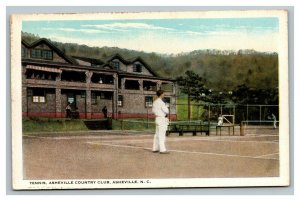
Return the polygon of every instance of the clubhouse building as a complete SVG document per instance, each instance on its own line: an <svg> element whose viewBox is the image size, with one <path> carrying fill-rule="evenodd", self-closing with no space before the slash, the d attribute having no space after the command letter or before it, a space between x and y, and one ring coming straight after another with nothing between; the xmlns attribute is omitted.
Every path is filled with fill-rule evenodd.
<svg viewBox="0 0 300 201"><path fill-rule="evenodd" d="M108 117L115 119L124 118L152 118L154 117L151 111L152 104L157 90L162 88L166 93L165 102L170 105L170 119L176 119L176 87L175 80L159 77L143 59L139 57L127 60L118 54L113 55L103 60L98 59L67 55L48 40L46 39L41 39L30 44L22 40L22 109L23 117L35 117L66 118L66 106L69 104L72 110L76 112L78 118L89 119L96 119L104 117L103 109L106 105Z"/></svg>

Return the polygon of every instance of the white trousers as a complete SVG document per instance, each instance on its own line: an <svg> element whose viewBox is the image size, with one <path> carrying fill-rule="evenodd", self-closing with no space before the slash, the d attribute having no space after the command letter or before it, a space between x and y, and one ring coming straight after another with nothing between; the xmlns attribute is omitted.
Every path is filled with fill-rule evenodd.
<svg viewBox="0 0 300 201"><path fill-rule="evenodd" d="M154 136L153 145L153 149L151 150L156 151L165 152L166 150L165 142L166 140L166 133L168 126L168 119L164 117L156 117L155 121L156 125L156 131Z"/></svg>

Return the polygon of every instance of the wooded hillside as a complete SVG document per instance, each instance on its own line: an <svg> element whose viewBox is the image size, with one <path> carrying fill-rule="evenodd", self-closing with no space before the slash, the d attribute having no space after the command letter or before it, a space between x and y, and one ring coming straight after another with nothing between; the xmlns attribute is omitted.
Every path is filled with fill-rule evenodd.
<svg viewBox="0 0 300 201"><path fill-rule="evenodd" d="M278 57L277 53L269 53L257 52L253 50L241 50L237 52L228 50L227 51L211 50L196 50L192 52L178 54L176 55L164 55L152 52L152 53L137 51L115 47L87 47L89 46L70 43L63 43L52 41L56 46L68 55L88 57L93 58L104 59L113 54L118 53L126 59L128 59L139 56L143 58L160 76L174 78L183 75L187 70L191 70L198 74L206 80L207 86L215 90L222 91L233 90L238 86L244 84L251 88L260 89L275 89L278 85ZM40 38L33 34L23 32L22 37L26 42L30 43Z"/></svg>

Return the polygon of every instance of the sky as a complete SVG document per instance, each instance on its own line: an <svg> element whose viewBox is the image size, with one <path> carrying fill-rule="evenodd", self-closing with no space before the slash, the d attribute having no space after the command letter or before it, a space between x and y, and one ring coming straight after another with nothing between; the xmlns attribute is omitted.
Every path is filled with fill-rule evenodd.
<svg viewBox="0 0 300 201"><path fill-rule="evenodd" d="M109 20L75 20L23 21L22 27L22 31L32 33L41 37L49 38L54 41L83 44L90 46L103 47L103 46L125 48L133 50L166 54L175 54L202 49L209 49L228 50L251 49L264 52L277 52L279 39L279 25L278 18L198 18L194 19L143 19Z"/></svg>

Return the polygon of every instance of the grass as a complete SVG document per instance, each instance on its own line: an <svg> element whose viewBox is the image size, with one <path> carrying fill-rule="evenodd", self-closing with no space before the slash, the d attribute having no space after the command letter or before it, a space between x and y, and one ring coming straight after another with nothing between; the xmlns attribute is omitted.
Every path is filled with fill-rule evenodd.
<svg viewBox="0 0 300 201"><path fill-rule="evenodd" d="M88 130L83 121L84 120L76 119L72 120L68 119L43 118L23 118L23 133L38 132L53 132L76 131L86 131ZM123 121L121 120L112 120L112 126L113 130L127 130L148 131L154 131L155 127L154 120L149 118L149 120L140 118L136 118L134 119L128 119ZM177 99L177 115L177 120L188 120L188 108L187 104L188 102L186 97L182 97ZM199 120L205 111L202 106L191 106L192 116L192 120ZM191 104L196 104L196 102L191 101ZM133 122L137 120L139 122Z"/></svg>
<svg viewBox="0 0 300 201"><path fill-rule="evenodd" d="M81 131L86 131L88 130L83 121L85 120L76 119L74 120L64 119L42 118L24 118L23 121L23 132L25 133L44 132L48 132ZM113 120L112 123L113 130L132 130L143 131L141 130L150 131L154 131L155 127L154 120L149 119L149 121L146 120L148 119L129 119L124 121L120 120ZM138 121L139 122L134 122L134 121Z"/></svg>
<svg viewBox="0 0 300 201"><path fill-rule="evenodd" d="M24 118L23 121L23 131L24 133L33 132L49 132L68 131L83 131L88 130L82 120L73 120L63 119L43 118Z"/></svg>
<svg viewBox="0 0 300 201"><path fill-rule="evenodd" d="M188 101L186 97L182 97L177 99L177 119L180 120L188 120ZM196 101L191 101L191 104L195 104L191 106L191 111L192 115L191 119L193 120L197 120L201 119L201 117L205 111L206 110L202 107L204 106L197 106L195 105L200 103L194 102Z"/></svg>

